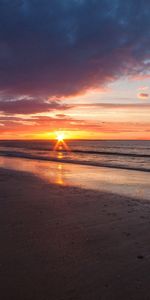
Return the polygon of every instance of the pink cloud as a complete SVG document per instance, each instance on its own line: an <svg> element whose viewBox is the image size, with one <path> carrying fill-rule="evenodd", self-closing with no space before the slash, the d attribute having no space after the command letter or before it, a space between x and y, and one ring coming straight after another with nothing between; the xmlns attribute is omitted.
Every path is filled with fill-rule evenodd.
<svg viewBox="0 0 150 300"><path fill-rule="evenodd" d="M139 93L138 96L139 99L149 99L149 94L147 93Z"/></svg>

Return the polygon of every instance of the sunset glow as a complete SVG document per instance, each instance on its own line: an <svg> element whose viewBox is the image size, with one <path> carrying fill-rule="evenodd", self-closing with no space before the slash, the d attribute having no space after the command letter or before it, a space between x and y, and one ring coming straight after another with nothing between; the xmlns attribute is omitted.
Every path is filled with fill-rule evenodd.
<svg viewBox="0 0 150 300"><path fill-rule="evenodd" d="M12 3L3 4L0 11L0 19L5 20L10 16L7 26L2 23L2 30L0 48L0 69L1 73L0 90L0 139L56 139L56 131L58 141L66 139L150 139L150 67L149 46L147 42L149 38L149 2L138 4L129 0L109 1L44 1L39 0L37 7L29 0L27 7L21 2L14 2L12 14ZM42 23L39 25L39 18ZM138 14L138 18L133 17ZM33 15L35 21L33 25ZM28 46L33 43L32 47Z"/></svg>
<svg viewBox="0 0 150 300"><path fill-rule="evenodd" d="M63 142L65 136L63 132L57 132L56 134L56 138L58 141L59 142Z"/></svg>
<svg viewBox="0 0 150 300"><path fill-rule="evenodd" d="M52 300L71 299L83 300L112 299L119 300L142 299L150 299L148 274L150 273L149 255L150 251L149 239L150 225L149 215L150 189L150 52L150 0L0 0L0 185L1 257L0 267L1 275L1 300L48 299Z"/></svg>

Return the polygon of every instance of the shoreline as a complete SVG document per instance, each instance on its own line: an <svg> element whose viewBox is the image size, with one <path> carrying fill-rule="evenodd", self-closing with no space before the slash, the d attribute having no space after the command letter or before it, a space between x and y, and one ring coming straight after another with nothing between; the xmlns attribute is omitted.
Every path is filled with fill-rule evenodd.
<svg viewBox="0 0 150 300"><path fill-rule="evenodd" d="M74 164L70 164L59 162L50 162L42 161L20 158L10 158L0 156L0 168L8 169L18 171L24 171L35 175L51 184L57 184L61 186L72 186L101 192L117 194L136 199L150 201L150 191L148 174L145 172L134 171L126 170L122 170L110 168L103 167L99 168L91 166L80 165Z"/></svg>
<svg viewBox="0 0 150 300"><path fill-rule="evenodd" d="M77 187L62 186L49 183L31 174L9 170L0 169L0 226L1 246L0 250L1 286L1 294L4 299L27 300L31 299L42 300L50 299L55 300L77 300L96 300L103 299L107 300L132 299L145 300L149 298L150 247L149 242L150 221L149 223L150 206L148 202L135 200L128 197L102 192L81 189Z"/></svg>
<svg viewBox="0 0 150 300"><path fill-rule="evenodd" d="M114 198L116 197L116 201L124 201L128 200L132 202L150 205L150 201L146 199L138 199L133 197L133 198L129 196L125 196L122 194L118 194L114 192L108 192L103 190L99 190L88 188L83 188L82 186L78 186L61 184L58 182L52 182L48 181L48 179L43 177L42 175L40 178L39 174L33 173L35 172L32 173L26 170L16 170L8 168L4 168L0 166L0 177L2 177L4 175L8 176L8 178L11 176L18 179L18 177L24 179L36 180L38 182L39 180L39 184L43 183L43 184L56 190L57 189L63 190L64 191L66 190L68 194L68 191L76 191L80 193L88 194L88 193L92 194L96 196L102 196L102 197L106 195L106 196ZM3 180L2 178L0 181L0 185Z"/></svg>
<svg viewBox="0 0 150 300"><path fill-rule="evenodd" d="M97 163L92 162L80 161L70 160L66 160L61 158L61 160L58 158L54 158L38 156L35 155L33 156L29 154L30 155L16 155L12 153L7 154L5 150L4 152L1 151L0 157L12 158L17 159L17 158L24 159L33 160L47 162L53 162L57 163L61 162L63 164L69 164L85 166L89 167L104 168L112 169L117 170L121 170L134 171L141 172L150 173L150 169L133 167L117 165L108 165L104 163L97 164ZM21 151L20 154L22 154ZM148 156L147 156L145 157L150 157ZM63 154L63 151L62 152Z"/></svg>

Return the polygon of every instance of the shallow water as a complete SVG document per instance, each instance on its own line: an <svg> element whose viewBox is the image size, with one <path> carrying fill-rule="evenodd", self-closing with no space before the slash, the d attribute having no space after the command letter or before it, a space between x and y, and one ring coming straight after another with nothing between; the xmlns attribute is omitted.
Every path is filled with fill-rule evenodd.
<svg viewBox="0 0 150 300"><path fill-rule="evenodd" d="M53 151L55 146L56 141L0 141L0 155L4 155L10 157L21 157L28 158L51 161L60 161L77 164L91 165L96 166L102 167L103 166L123 169L140 170L150 172L150 141L79 141L66 141L70 150L71 151L63 151L62 144L60 151Z"/></svg>
<svg viewBox="0 0 150 300"><path fill-rule="evenodd" d="M149 173L138 171L117 169L109 168L78 165L58 162L50 162L42 161L20 158L10 158L0 156L0 167L3 168L21 171L29 172L36 175L45 180L51 183L57 184L63 186L72 186L99 191L107 192L132 197L130 198L139 199L150 200L150 180Z"/></svg>

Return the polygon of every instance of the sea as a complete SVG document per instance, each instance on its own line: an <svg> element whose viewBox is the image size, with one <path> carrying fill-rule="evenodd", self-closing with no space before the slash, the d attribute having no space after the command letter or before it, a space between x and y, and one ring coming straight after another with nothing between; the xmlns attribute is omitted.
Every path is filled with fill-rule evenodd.
<svg viewBox="0 0 150 300"><path fill-rule="evenodd" d="M41 140L20 140L22 141L14 140L0 140L0 156L25 158L34 160L51 161L58 161L64 163L68 163L92 166L134 170L148 172L150 172L150 141L142 140L114 140L66 140L65 143L58 143L57 141Z"/></svg>

